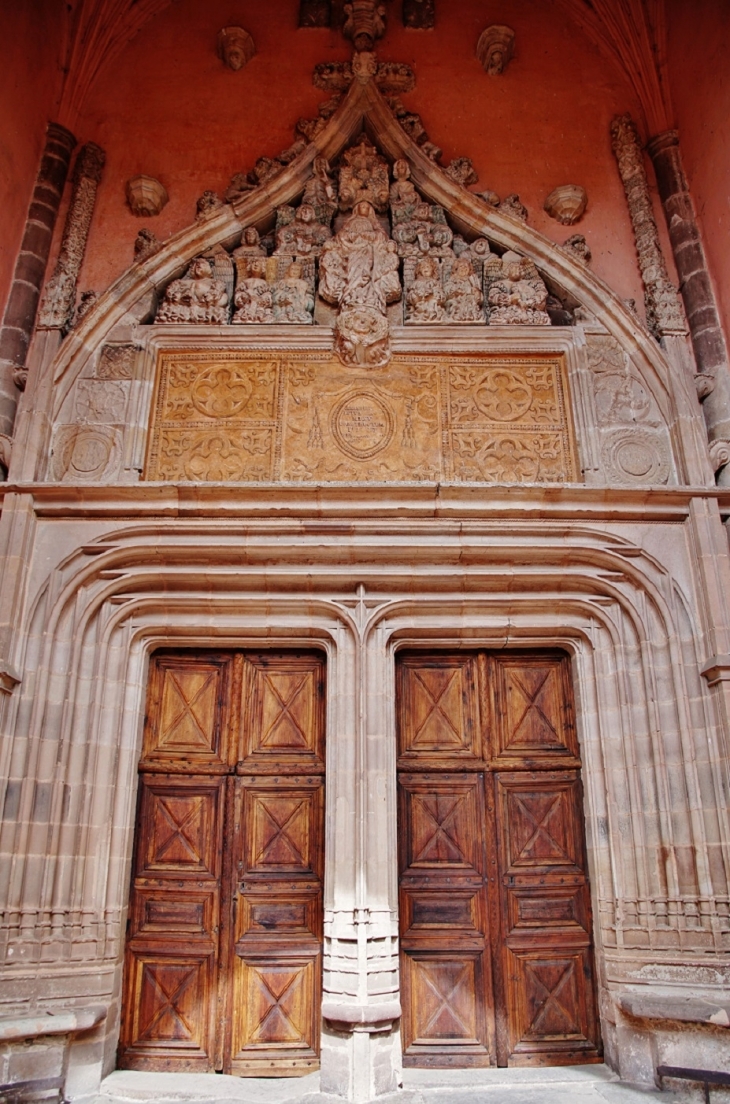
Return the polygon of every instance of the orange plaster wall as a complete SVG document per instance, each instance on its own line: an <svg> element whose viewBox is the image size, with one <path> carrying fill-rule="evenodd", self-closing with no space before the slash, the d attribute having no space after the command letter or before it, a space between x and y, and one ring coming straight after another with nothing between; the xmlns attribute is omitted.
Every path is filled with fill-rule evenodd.
<svg viewBox="0 0 730 1104"><path fill-rule="evenodd" d="M669 57L670 79L685 168L696 207L711 272L718 297L726 337L730 344L730 64L730 6L726 0L697 0L690 4L683 0L667 0L669 16Z"/></svg>
<svg viewBox="0 0 730 1104"><path fill-rule="evenodd" d="M0 74L0 218L2 229L0 235L0 315L6 302L44 144L47 123L52 120L60 81L58 58L64 6L53 0L24 0L20 3L3 0L0 4L0 30L5 46Z"/></svg>
<svg viewBox="0 0 730 1104"><path fill-rule="evenodd" d="M131 263L134 237L142 224L164 239L193 221L196 199L206 187L223 192L233 172L250 168L260 154L275 155L292 141L294 124L300 115L313 116L325 95L312 86L311 75L316 62L347 58L351 50L338 31L296 29L297 0L271 0L266 5L250 0L181 0L155 19L133 40L96 84L78 126L81 141L97 140L107 152L107 162L80 287L103 290ZM417 86L403 101L421 114L431 139L443 147L445 164L454 156L471 156L481 178L476 190L491 188L503 196L516 190L530 211L530 224L560 243L573 231L552 221L541 208L545 197L559 183L581 183L589 193L589 210L575 230L585 233L594 254L593 269L622 295L643 300L626 204L610 146L609 125L614 113L637 109L629 89L568 19L541 0L511 0L508 17L518 36L515 57L502 78L487 77L474 55L480 30L507 17L500 0L439 0L437 29L432 32L406 31L400 24L400 3L391 0L389 30L378 52L381 58L410 62L416 71ZM136 220L124 203L124 181L140 172L160 178L171 199L159 218ZM233 21L249 29L259 53L246 69L234 74L215 55L215 38L220 27Z"/></svg>

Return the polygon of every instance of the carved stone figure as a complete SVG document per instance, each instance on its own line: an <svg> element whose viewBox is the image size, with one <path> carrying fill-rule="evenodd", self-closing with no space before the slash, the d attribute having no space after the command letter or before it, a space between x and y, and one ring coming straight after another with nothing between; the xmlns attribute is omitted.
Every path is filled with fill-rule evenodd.
<svg viewBox="0 0 730 1104"><path fill-rule="evenodd" d="M232 70L237 71L245 67L256 54L256 47L253 39L247 31L240 27L230 26L222 29L219 33L217 41L217 53L226 66Z"/></svg>
<svg viewBox="0 0 730 1104"><path fill-rule="evenodd" d="M498 194L492 190L486 190L481 192L475 193L479 198L481 198L489 205L496 208L500 206L500 198Z"/></svg>
<svg viewBox="0 0 730 1104"><path fill-rule="evenodd" d="M197 201L196 206L196 220L200 221L212 217L224 206L223 202L215 191L209 190L205 190L202 195Z"/></svg>
<svg viewBox="0 0 730 1104"><path fill-rule="evenodd" d="M244 230L241 243L232 253L232 257L239 283L250 275L250 266L253 260L259 258L266 259L267 253L261 242L258 230L253 226L249 226Z"/></svg>
<svg viewBox="0 0 730 1104"><path fill-rule="evenodd" d="M419 114L409 111L397 97L391 97L389 101L389 105L400 126L417 145L422 145L428 141L428 136L421 118Z"/></svg>
<svg viewBox="0 0 730 1104"><path fill-rule="evenodd" d="M511 251L507 251L501 261L496 257L485 264L485 280L488 285L489 322L494 325L550 325L550 318L546 309L548 292L533 263Z"/></svg>
<svg viewBox="0 0 730 1104"><path fill-rule="evenodd" d="M416 266L414 279L407 288L406 301L408 312L408 321L416 323L428 323L441 322L445 320L444 295L439 262L434 258L428 256L421 259Z"/></svg>
<svg viewBox="0 0 730 1104"><path fill-rule="evenodd" d="M483 295L480 278L475 274L471 259L464 253L453 264L444 285L445 305L445 312L449 321L460 322L484 322Z"/></svg>
<svg viewBox="0 0 730 1104"><path fill-rule="evenodd" d="M484 30L479 39L476 51L476 56L488 74L494 76L503 74L513 54L515 34L510 27L503 25L492 25Z"/></svg>
<svg viewBox="0 0 730 1104"><path fill-rule="evenodd" d="M342 101L342 94L338 92L327 100L319 104L317 117L313 120L302 117L297 121L295 130L297 135L308 143L314 141L326 127Z"/></svg>
<svg viewBox="0 0 730 1104"><path fill-rule="evenodd" d="M392 172L394 180L389 193L391 213L394 223L410 220L413 216L414 208L422 201L410 179L410 168L407 161L400 159L394 163Z"/></svg>
<svg viewBox="0 0 730 1104"><path fill-rule="evenodd" d="M403 22L405 27L416 29L432 29L435 24L435 0L403 0Z"/></svg>
<svg viewBox="0 0 730 1104"><path fill-rule="evenodd" d="M80 299L75 311L73 322L74 327L78 326L94 307L99 297L98 292L92 290L88 290L81 293Z"/></svg>
<svg viewBox="0 0 730 1104"><path fill-rule="evenodd" d="M587 205L587 193L583 187L576 185L569 184L556 187L545 200L544 209L554 219L564 225L572 225L578 222L585 212Z"/></svg>
<svg viewBox="0 0 730 1104"><path fill-rule="evenodd" d="M298 25L303 28L314 27L329 27L331 23L331 4L330 0L300 0L299 15Z"/></svg>
<svg viewBox="0 0 730 1104"><path fill-rule="evenodd" d="M356 51L372 51L377 40L382 37L385 31L385 18L386 12L385 5L376 0L353 0L344 4L345 22L343 28L343 34L352 41Z"/></svg>
<svg viewBox="0 0 730 1104"><path fill-rule="evenodd" d="M314 303L314 298L309 282L302 277L303 268L300 263L294 262L289 267L284 278L276 282L273 291L273 310L275 322L307 324L312 322Z"/></svg>
<svg viewBox="0 0 730 1104"><path fill-rule="evenodd" d="M235 295L235 304L237 308L232 319L232 324L262 324L274 322L272 287L266 280L267 263L265 256L253 256L248 263L248 276L239 282Z"/></svg>
<svg viewBox="0 0 730 1104"><path fill-rule="evenodd" d="M276 255L307 256L319 256L325 243L331 236L330 228L317 221L315 208L309 204L303 202L295 212L293 220L285 224L276 232Z"/></svg>
<svg viewBox="0 0 730 1104"><path fill-rule="evenodd" d="M498 208L501 212L509 214L523 222L527 222L528 218L528 210L520 201L519 194L513 193L509 195L500 203Z"/></svg>
<svg viewBox="0 0 730 1104"><path fill-rule="evenodd" d="M141 261L157 253L163 247L163 243L156 236L152 231L147 228L141 228L138 233L134 243L134 257L135 261Z"/></svg>
<svg viewBox="0 0 730 1104"><path fill-rule="evenodd" d="M128 180L126 187L126 195L128 204L133 214L139 217L153 217L158 215L170 199L164 186L156 179L146 175L140 175Z"/></svg>
<svg viewBox="0 0 730 1104"><path fill-rule="evenodd" d="M340 307L340 314L336 326L336 350L345 364L359 363L362 357L369 363L371 355L384 364L388 358L388 325L385 316L387 304L400 300L401 294L398 259L395 242L390 241L380 225L372 204L362 200L355 204L353 211L335 237L325 243L320 260L319 293L324 300Z"/></svg>
<svg viewBox="0 0 730 1104"><path fill-rule="evenodd" d="M447 225L443 208L419 200L413 209L411 217L399 222L394 219L393 237L397 245L399 255L403 257L423 255L430 252L435 256L447 256L451 254L451 243L453 239L453 233Z"/></svg>
<svg viewBox="0 0 730 1104"><path fill-rule="evenodd" d="M645 290L645 302L647 321L650 330L657 336L670 332L684 331L687 327L677 292L669 278L658 235L643 159L641 144L635 124L629 115L615 117L611 126L612 144L624 188L635 237L639 265Z"/></svg>
<svg viewBox="0 0 730 1104"><path fill-rule="evenodd" d="M87 143L80 151L75 164L71 200L65 223L61 248L54 272L46 287L38 318L38 327L63 329L73 322L73 313L77 282L86 247L97 191L105 161L105 152L95 143Z"/></svg>
<svg viewBox="0 0 730 1104"><path fill-rule="evenodd" d="M385 213L389 198L388 164L377 152L364 134L359 143L345 152L339 176L339 200L341 210L346 211L353 209L361 200L371 204L378 213Z"/></svg>
<svg viewBox="0 0 730 1104"><path fill-rule="evenodd" d="M230 203L235 201L250 191L272 179L280 173L284 166L279 160L264 156L258 159L253 170L247 173L238 173L233 176L225 195L225 201Z"/></svg>
<svg viewBox="0 0 730 1104"><path fill-rule="evenodd" d="M233 292L235 281L235 270L234 263L231 257L222 245L218 244L204 254L204 258L210 262L212 270L212 274L215 279L223 283L230 303L233 298Z"/></svg>
<svg viewBox="0 0 730 1104"><path fill-rule="evenodd" d="M461 157L451 161L448 167L444 170L447 175L463 187L473 184L478 183L478 175L470 159L466 157Z"/></svg>
<svg viewBox="0 0 730 1104"><path fill-rule="evenodd" d="M203 257L198 257L192 262L185 277L173 281L168 287L163 302L158 311L156 321L160 323L226 324L227 320L229 299L224 283L214 277L211 262Z"/></svg>
<svg viewBox="0 0 730 1104"><path fill-rule="evenodd" d="M313 163L313 174L307 182L302 201L302 206L309 205L314 209L317 221L326 227L330 226L332 219L338 208L337 190L330 174L329 162L323 157L316 157Z"/></svg>

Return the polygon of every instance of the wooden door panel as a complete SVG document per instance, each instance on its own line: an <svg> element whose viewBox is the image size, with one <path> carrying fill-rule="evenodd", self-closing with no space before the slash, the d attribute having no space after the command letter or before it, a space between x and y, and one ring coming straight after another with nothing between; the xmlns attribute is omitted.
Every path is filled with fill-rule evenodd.
<svg viewBox="0 0 730 1104"><path fill-rule="evenodd" d="M243 846L242 875L321 877L321 849L320 845L323 789L321 779L317 778L306 781L298 778L299 785L283 785L279 780L252 778L243 791L245 835Z"/></svg>
<svg viewBox="0 0 730 1104"><path fill-rule="evenodd" d="M560 1057L583 1061L597 1055L590 960L588 948L566 953L547 950L517 953L508 951L507 988L510 1013L510 1064L555 1064Z"/></svg>
<svg viewBox="0 0 730 1104"><path fill-rule="evenodd" d="M442 943L446 940L453 946L484 948L485 920L481 890L457 890L453 889L434 891L409 889L404 887L401 898L402 921L401 926L403 948L423 947L431 942Z"/></svg>
<svg viewBox="0 0 730 1104"><path fill-rule="evenodd" d="M170 954L131 950L128 954L126 977L125 1022L123 1026L123 1064L125 1068L165 1070L198 1071L211 1069L213 1040L211 1029L216 969L215 955Z"/></svg>
<svg viewBox="0 0 730 1104"><path fill-rule="evenodd" d="M570 703L567 662L566 658L506 657L491 660L493 675L492 683L495 707L495 724L490 727L495 739L492 753L495 758L528 761L578 759L578 748Z"/></svg>
<svg viewBox="0 0 730 1104"><path fill-rule="evenodd" d="M197 656L181 654L156 656L151 665L147 723L140 768L147 770L180 770L190 773L221 773L228 769L230 706L233 657L224 655Z"/></svg>
<svg viewBox="0 0 730 1104"><path fill-rule="evenodd" d="M324 766L324 662L319 656L266 654L247 658L243 688L246 723L242 726L239 756L239 772L272 771L279 774L289 771L322 773Z"/></svg>
<svg viewBox="0 0 730 1104"><path fill-rule="evenodd" d="M481 877L483 872L484 815L481 778L477 775L441 775L433 773L426 775L401 774L399 778L401 803L401 877L405 881L430 875Z"/></svg>
<svg viewBox="0 0 730 1104"><path fill-rule="evenodd" d="M319 944L323 921L321 903L321 894L316 890L307 892L287 892L284 899L281 894L260 892L248 893L241 897L240 921L236 946L238 954L245 955L245 944L269 939L275 935L278 941L287 940L297 943L308 942Z"/></svg>
<svg viewBox="0 0 730 1104"><path fill-rule="evenodd" d="M489 1064L489 1048L484 1010L486 1005L481 954L413 953L403 955L404 976L402 981L406 996L403 1028L404 1058L407 1065L428 1058L428 1065L449 1065L455 1059L460 1064Z"/></svg>
<svg viewBox="0 0 730 1104"><path fill-rule="evenodd" d="M319 955L288 957L278 954L272 956L237 958L234 967L234 996L230 1069L232 1073L250 1071L269 1072L272 1062L287 1061L289 1068L311 1068L319 1050L319 1021L317 997L321 987L321 959Z"/></svg>
<svg viewBox="0 0 730 1104"><path fill-rule="evenodd" d="M435 766L444 762L481 762L482 747L476 686L477 666L475 657L459 655L444 657L414 656L404 657L399 666L398 688L399 702L398 748L400 765L407 769L409 761L418 760L424 767L427 759Z"/></svg>
<svg viewBox="0 0 730 1104"><path fill-rule="evenodd" d="M218 917L218 895L217 888L207 891L187 888L183 896L178 885L174 888L139 886L136 890L130 914L130 938L138 937L145 940L158 938L166 940L173 936L189 939L197 937L213 939L217 931Z"/></svg>
<svg viewBox="0 0 730 1104"><path fill-rule="evenodd" d="M590 937L585 888L583 884L575 886L527 887L516 888L505 887L506 920L505 933L512 947L518 946L521 939L533 945L536 935L549 943L559 939L561 944L569 941L587 943Z"/></svg>
<svg viewBox="0 0 730 1104"><path fill-rule="evenodd" d="M580 786L578 773L574 771L558 772L524 772L496 775L498 815L502 847L502 870L505 875L515 876L560 870L562 874L583 874L582 819Z"/></svg>
<svg viewBox="0 0 730 1104"><path fill-rule="evenodd" d="M220 868L223 780L218 778L204 779L185 779L175 776L152 775L141 780L140 836L137 846L136 876L147 878L171 877L180 878L220 878Z"/></svg>

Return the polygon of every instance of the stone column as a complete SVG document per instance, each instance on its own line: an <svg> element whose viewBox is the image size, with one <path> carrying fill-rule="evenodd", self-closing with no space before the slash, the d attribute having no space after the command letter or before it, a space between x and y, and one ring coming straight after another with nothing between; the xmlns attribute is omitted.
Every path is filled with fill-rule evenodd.
<svg viewBox="0 0 730 1104"><path fill-rule="evenodd" d="M54 122L48 125L46 143L37 177L13 280L0 331L0 447L0 461L6 469L9 458L9 443L12 436L19 391L18 381L22 387L26 356L35 321L40 291L48 259L54 227L67 176L71 154L77 140L67 129Z"/></svg>
<svg viewBox="0 0 730 1104"><path fill-rule="evenodd" d="M726 346L692 200L683 167L678 132L671 130L652 138L647 147L654 165L658 187L665 214L698 369L701 377L698 382L712 453L718 452L713 443L730 441L730 373Z"/></svg>
<svg viewBox="0 0 730 1104"><path fill-rule="evenodd" d="M636 127L629 114L615 117L611 126L612 144L625 192L635 238L638 261L644 287L647 324L658 339L668 333L686 333L686 325L677 291L669 278L659 240L643 158L642 149Z"/></svg>
<svg viewBox="0 0 730 1104"><path fill-rule="evenodd" d="M88 143L82 147L76 160L74 171L72 196L66 219L61 249L54 273L46 287L40 310L39 328L67 330L72 323L78 277L85 251L98 188L105 159L105 152L96 143Z"/></svg>

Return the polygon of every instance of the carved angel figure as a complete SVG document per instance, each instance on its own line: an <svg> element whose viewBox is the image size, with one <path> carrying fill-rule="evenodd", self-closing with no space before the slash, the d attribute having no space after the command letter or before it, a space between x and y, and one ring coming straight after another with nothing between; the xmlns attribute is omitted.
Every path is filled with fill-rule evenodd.
<svg viewBox="0 0 730 1104"><path fill-rule="evenodd" d="M439 265L435 259L426 256L418 263L413 281L407 291L406 300L409 311L409 321L426 323L441 322L445 320L444 303L444 294Z"/></svg>
<svg viewBox="0 0 730 1104"><path fill-rule="evenodd" d="M537 272L533 263L509 250L502 258L502 274L491 282L488 295L490 323L498 325L550 325L550 319L546 310L547 298L547 288Z"/></svg>
<svg viewBox="0 0 730 1104"><path fill-rule="evenodd" d="M192 262L185 277L172 282L167 289L164 300L158 311L156 321L160 323L194 323L223 324L227 322L229 297L223 282L214 278L210 261L205 258L199 257Z"/></svg>
<svg viewBox="0 0 730 1104"><path fill-rule="evenodd" d="M378 221L372 205L366 201L360 201L335 237L326 242L321 255L319 293L326 301L343 307L368 306L384 316L387 304L398 300L402 294L398 270L399 266L395 243L389 240Z"/></svg>
<svg viewBox="0 0 730 1104"><path fill-rule="evenodd" d="M445 311L449 320L460 322L484 322L483 303L483 295L479 278L475 275L473 265L468 256L461 256L454 264L445 285Z"/></svg>
<svg viewBox="0 0 730 1104"><path fill-rule="evenodd" d="M273 296L273 310L275 322L307 324L312 323L312 314L314 306L314 298L309 284L302 276L302 265L295 262L288 267L285 277L274 285Z"/></svg>
<svg viewBox="0 0 730 1104"><path fill-rule="evenodd" d="M266 258L256 256L251 259L248 266L249 276L240 282L235 292L235 304L237 309L232 318L232 324L261 324L274 322L272 289L266 280Z"/></svg>
<svg viewBox="0 0 730 1104"><path fill-rule="evenodd" d="M453 234L445 220L442 208L434 207L427 203L419 201L413 209L412 216L394 226L393 233L400 256L417 256L431 252L437 256L450 256Z"/></svg>
<svg viewBox="0 0 730 1104"><path fill-rule="evenodd" d="M359 143L344 153L344 164L340 170L339 186L340 206L343 211L354 209L355 205L361 201L368 201L380 214L386 211L389 195L388 165L363 134Z"/></svg>
<svg viewBox="0 0 730 1104"><path fill-rule="evenodd" d="M276 255L319 256L324 244L331 236L331 230L317 221L316 213L313 206L303 202L295 213L294 219L277 230L276 238L277 244Z"/></svg>

